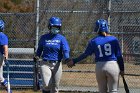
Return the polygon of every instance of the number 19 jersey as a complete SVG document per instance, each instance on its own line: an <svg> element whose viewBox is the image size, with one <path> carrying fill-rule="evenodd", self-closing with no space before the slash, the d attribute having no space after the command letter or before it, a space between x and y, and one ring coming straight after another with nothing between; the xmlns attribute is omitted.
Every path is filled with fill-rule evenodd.
<svg viewBox="0 0 140 93"><path fill-rule="evenodd" d="M118 40L117 39L116 37L112 36L100 36L100 35L90 40L87 47L85 51L85 54L90 55L94 53L95 53L95 60L96 62L103 61L103 62L106 61L117 61L117 58L121 57L122 55Z"/></svg>

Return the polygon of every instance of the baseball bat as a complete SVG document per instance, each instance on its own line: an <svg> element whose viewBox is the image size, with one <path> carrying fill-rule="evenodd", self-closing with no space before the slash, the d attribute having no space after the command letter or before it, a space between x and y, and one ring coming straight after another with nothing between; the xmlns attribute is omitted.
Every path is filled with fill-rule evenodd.
<svg viewBox="0 0 140 93"><path fill-rule="evenodd" d="M7 68L7 93L11 93L10 92L11 87L10 89L10 84L9 73L9 61L5 60Z"/></svg>
<svg viewBox="0 0 140 93"><path fill-rule="evenodd" d="M39 82L39 75L38 66L38 62L37 61L33 62L35 63L34 66L34 91L36 91L40 89Z"/></svg>
<svg viewBox="0 0 140 93"><path fill-rule="evenodd" d="M34 82L33 87L34 91L38 91L40 89L39 80L39 75L38 64L37 60L33 60L34 62ZM34 48L34 57L36 53L36 47L35 47ZM34 47L35 45L35 43L34 41Z"/></svg>
<svg viewBox="0 0 140 93"><path fill-rule="evenodd" d="M128 86L124 77L125 76L122 76L124 87L124 88L126 92L126 93L130 93L129 90Z"/></svg>

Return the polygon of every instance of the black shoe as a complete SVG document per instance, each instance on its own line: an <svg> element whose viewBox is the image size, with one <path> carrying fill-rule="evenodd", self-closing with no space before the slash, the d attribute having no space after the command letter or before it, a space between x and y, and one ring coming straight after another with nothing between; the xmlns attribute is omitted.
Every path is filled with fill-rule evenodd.
<svg viewBox="0 0 140 93"><path fill-rule="evenodd" d="M5 87L6 89L6 91L8 91L7 88L7 84L8 84L7 80L3 80L5 81L1 82L1 85ZM11 88L9 92L12 93L12 92Z"/></svg>
<svg viewBox="0 0 140 93"><path fill-rule="evenodd" d="M50 91L48 91L42 90L42 93L50 93Z"/></svg>
<svg viewBox="0 0 140 93"><path fill-rule="evenodd" d="M5 81L1 82L1 85L5 87L7 87L8 82L6 81L8 80L3 80Z"/></svg>

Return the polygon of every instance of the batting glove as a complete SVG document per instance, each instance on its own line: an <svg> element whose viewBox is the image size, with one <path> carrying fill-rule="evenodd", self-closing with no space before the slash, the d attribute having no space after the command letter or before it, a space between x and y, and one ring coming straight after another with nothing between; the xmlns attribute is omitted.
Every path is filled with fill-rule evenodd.
<svg viewBox="0 0 140 93"><path fill-rule="evenodd" d="M67 65L70 69L71 68L76 65L74 63L73 60L74 59L68 59L67 61Z"/></svg>
<svg viewBox="0 0 140 93"><path fill-rule="evenodd" d="M35 62L39 61L39 57L37 56L36 55L33 59L34 63Z"/></svg>

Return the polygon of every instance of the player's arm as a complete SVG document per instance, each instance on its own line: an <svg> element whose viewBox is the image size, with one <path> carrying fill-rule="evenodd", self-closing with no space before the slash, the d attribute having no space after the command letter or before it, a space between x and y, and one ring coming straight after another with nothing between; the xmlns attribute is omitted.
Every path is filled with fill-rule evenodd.
<svg viewBox="0 0 140 93"><path fill-rule="evenodd" d="M84 59L88 56L88 54L84 52L85 53L82 53L79 57L72 59L66 59L65 62L66 62L68 67L73 68L71 67L75 66L76 63Z"/></svg>
<svg viewBox="0 0 140 93"><path fill-rule="evenodd" d="M43 37L41 37L39 41L37 50L35 55L39 57L41 56L43 49Z"/></svg>
<svg viewBox="0 0 140 93"><path fill-rule="evenodd" d="M118 64L121 71L124 72L124 63L121 50L118 40L116 40L116 44L115 45L116 47L115 52L117 59Z"/></svg>
<svg viewBox="0 0 140 93"><path fill-rule="evenodd" d="M69 60L70 56L69 53L70 55L70 48L67 40L65 39L67 38L63 38L61 43L63 55L63 59L66 61Z"/></svg>
<svg viewBox="0 0 140 93"><path fill-rule="evenodd" d="M84 53L83 53L78 57L73 59L74 64L84 59L88 56L93 54L93 47L91 42L91 40L88 44L87 48L85 49Z"/></svg>
<svg viewBox="0 0 140 93"><path fill-rule="evenodd" d="M4 53L4 58L8 59L8 45L3 45Z"/></svg>

